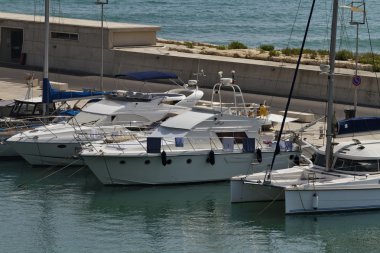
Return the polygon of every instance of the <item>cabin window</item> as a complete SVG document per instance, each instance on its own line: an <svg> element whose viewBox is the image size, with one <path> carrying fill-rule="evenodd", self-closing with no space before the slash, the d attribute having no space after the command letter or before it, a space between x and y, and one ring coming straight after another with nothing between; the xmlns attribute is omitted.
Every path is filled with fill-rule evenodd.
<svg viewBox="0 0 380 253"><path fill-rule="evenodd" d="M325 167L326 165L326 156L321 154L318 154L317 152L315 159L314 164L318 166Z"/></svg>
<svg viewBox="0 0 380 253"><path fill-rule="evenodd" d="M377 160L355 160L343 159L339 158L336 162L334 168L337 170L349 171L356 172L379 172L379 161Z"/></svg>
<svg viewBox="0 0 380 253"><path fill-rule="evenodd" d="M51 38L55 39L72 40L78 41L79 37L80 36L76 33L57 32L51 32Z"/></svg>
<svg viewBox="0 0 380 253"><path fill-rule="evenodd" d="M223 138L227 137L231 137L234 138L234 143L240 144L244 142L242 141L247 138L247 134L244 132L220 132L215 134L219 137L220 141L223 141Z"/></svg>
<svg viewBox="0 0 380 253"><path fill-rule="evenodd" d="M18 114L21 115L32 115L35 109L35 105L34 104L30 104L24 103L25 104L20 104L18 111Z"/></svg>

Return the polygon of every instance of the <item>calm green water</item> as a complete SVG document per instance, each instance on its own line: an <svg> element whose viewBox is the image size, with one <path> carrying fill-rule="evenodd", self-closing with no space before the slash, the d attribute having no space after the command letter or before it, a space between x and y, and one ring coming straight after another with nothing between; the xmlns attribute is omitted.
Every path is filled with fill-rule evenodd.
<svg viewBox="0 0 380 253"><path fill-rule="evenodd" d="M2 162L0 173L0 252L346 252L380 252L380 212L333 214L318 216L283 216L282 202L274 204L267 208L267 204L229 204L229 183L157 187L103 187L87 169L69 168L44 179L49 173L46 168L31 167L22 161L17 162Z"/></svg>
<svg viewBox="0 0 380 253"><path fill-rule="evenodd" d="M158 25L162 27L158 35L166 39L206 42L225 45L236 40L240 41L251 47L255 47L265 43L270 43L279 48L284 48L288 45L292 47L300 47L312 0L293 0L289 1L279 0L266 1L262 0L205 0L109 0L109 4L105 6L105 20L110 21L127 22ZM331 12L331 0L317 0L307 44L308 48L329 49L329 28ZM100 7L94 4L95 0L51 0L52 14L56 16L100 20ZM380 6L377 0L366 0L368 24L360 26L360 52L370 51L369 35L371 38L372 46L374 51L380 51ZM355 50L356 26L350 25L350 11L346 9L340 9L338 44L339 49ZM44 11L44 0L1 0L0 10L3 11L41 15ZM339 4L344 5L352 2L347 0L341 0Z"/></svg>

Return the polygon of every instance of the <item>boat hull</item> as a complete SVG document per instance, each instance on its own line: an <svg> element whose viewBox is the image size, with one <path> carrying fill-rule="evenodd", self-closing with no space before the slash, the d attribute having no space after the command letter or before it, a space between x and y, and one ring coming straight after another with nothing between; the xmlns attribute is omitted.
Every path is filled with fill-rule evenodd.
<svg viewBox="0 0 380 253"><path fill-rule="evenodd" d="M83 161L77 156L76 156L81 148L80 144L77 142L36 142L31 141L29 142L8 142L10 146L31 165L66 165L70 164L77 165L84 165Z"/></svg>
<svg viewBox="0 0 380 253"><path fill-rule="evenodd" d="M238 178L234 178L234 179L230 181L230 185L231 193L230 197L231 203L252 202L274 201L279 200L284 200L284 196L285 197L283 188L268 185L264 185L260 182L256 183L248 183L242 178L239 180Z"/></svg>
<svg viewBox="0 0 380 253"><path fill-rule="evenodd" d="M15 159L20 158L20 155L7 143L3 141L3 142L0 143L0 159L4 160L9 159Z"/></svg>
<svg viewBox="0 0 380 253"><path fill-rule="evenodd" d="M263 183L265 176L265 172L260 173L256 173L249 175L239 176L231 178L230 185L230 197L231 203L248 202L264 201L268 201L283 200L285 196L284 193L284 189L286 185L296 184L298 183L298 179L302 173L304 168L303 166L295 166L291 168L276 170L272 171L271 176L272 182L275 182L275 184L268 183L268 184ZM278 163L279 161L282 165L284 163L277 160L274 166L274 169L281 168Z"/></svg>
<svg viewBox="0 0 380 253"><path fill-rule="evenodd" d="M211 164L208 160L209 152L199 152L195 154L192 152L183 152L173 155L168 155L166 158L167 164L163 166L161 154L150 154L142 153L139 155L121 155L117 156L87 155L82 156L85 162L101 182L106 185L119 184L125 185L144 184L148 184L152 185L163 184L198 183L203 182L220 181L229 180L231 177L252 172L252 167L251 163L255 160L255 154L251 153L215 153L215 163ZM262 171L267 168L267 164L262 163L253 166L255 171ZM288 155L278 162L279 166L288 166ZM272 156L273 152L263 153L263 160ZM289 151L289 156L293 153Z"/></svg>
<svg viewBox="0 0 380 253"><path fill-rule="evenodd" d="M288 189L285 192L285 210L286 214L316 213L325 212L335 212L350 211L374 209L380 209L380 187L378 184L376 187L370 188L365 188L325 189L306 190Z"/></svg>

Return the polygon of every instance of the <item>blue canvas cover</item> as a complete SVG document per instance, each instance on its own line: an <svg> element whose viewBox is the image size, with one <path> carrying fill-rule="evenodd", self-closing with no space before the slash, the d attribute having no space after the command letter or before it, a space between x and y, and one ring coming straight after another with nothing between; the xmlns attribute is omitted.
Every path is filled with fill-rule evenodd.
<svg viewBox="0 0 380 253"><path fill-rule="evenodd" d="M380 117L354 117L356 118L352 118L338 121L337 124L337 135L341 135L359 133L374 131L376 131L380 130Z"/></svg>
<svg viewBox="0 0 380 253"><path fill-rule="evenodd" d="M160 153L161 151L161 138L159 137L147 137L147 153Z"/></svg>
<svg viewBox="0 0 380 253"><path fill-rule="evenodd" d="M117 77L126 78L141 81L153 80L158 79L177 79L178 77L176 74L168 72L150 71L146 71L144 72L134 72L123 74L119 74L114 77Z"/></svg>
<svg viewBox="0 0 380 253"><path fill-rule="evenodd" d="M48 79L44 78L43 81L43 91L42 102L45 103L52 103L56 101L63 100L71 100L89 97L101 96L105 94L108 94L110 92L96 91L60 91L51 87L50 83Z"/></svg>
<svg viewBox="0 0 380 253"><path fill-rule="evenodd" d="M255 139L253 138L244 138L243 141L243 152L248 152L253 153L255 150Z"/></svg>

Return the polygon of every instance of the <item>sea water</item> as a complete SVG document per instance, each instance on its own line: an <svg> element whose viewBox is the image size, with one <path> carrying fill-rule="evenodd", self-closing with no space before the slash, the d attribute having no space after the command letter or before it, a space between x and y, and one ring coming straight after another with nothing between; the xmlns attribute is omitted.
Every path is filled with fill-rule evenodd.
<svg viewBox="0 0 380 253"><path fill-rule="evenodd" d="M60 171L47 167L32 167L22 161L2 162L0 168L0 252L169 252L366 252L380 252L380 211L298 216L284 216L284 202L231 204L229 200L229 182L205 184L145 187L103 187L87 168L70 167ZM299 47L310 6L310 1L212 1L164 1L110 0L105 9L105 20L160 25L162 29L158 36L169 39L207 42L224 45L236 39L252 47L269 42L280 48L290 46ZM52 2L52 11L56 16L80 18L99 19L100 8L92 1L66 0ZM318 1L310 33L309 47L327 49L330 1ZM43 4L41 0L2 0L0 5L1 11L35 14L43 14ZM367 1L369 26L374 49L379 50L380 24L379 8L375 1ZM346 33L340 28L341 47L354 36L354 27L346 25ZM369 44L365 26L360 26L360 47ZM299 16L295 18L299 6ZM347 17L342 21L348 22Z"/></svg>
<svg viewBox="0 0 380 253"><path fill-rule="evenodd" d="M71 167L61 170L44 167L32 167L22 161L15 162L2 162L0 172L0 252L27 252L31 253L50 252L92 252L134 252L216 252L220 253L243 252L358 252L380 252L380 211L337 214L294 216L284 216L284 202L231 204L229 200L229 182L204 184L144 187L103 187L88 169L79 167Z"/></svg>
<svg viewBox="0 0 380 253"><path fill-rule="evenodd" d="M311 0L293 0L289 1L279 0L266 1L262 0L211 0L207 1L197 0L109 0L108 4L104 6L104 17L106 21L110 21L157 25L161 27L158 36L165 39L204 42L222 45L226 45L233 41L239 41L250 47L257 47L262 44L271 44L279 49L287 47L300 47L311 6ZM316 3L306 47L317 49L329 49L329 29L331 17L332 0L318 0ZM367 20L366 24L359 26L359 52L380 51L380 5L377 0L366 0ZM92 19L101 20L101 7L95 4L96 0L51 0L51 11L53 16ZM356 45L356 25L350 25L351 10L344 8L340 8L338 40L338 49L344 49L355 51ZM44 15L44 0L0 0L0 11L23 13L35 15ZM340 6L347 5L352 1L340 0ZM353 20L358 21L361 17L359 16Z"/></svg>

